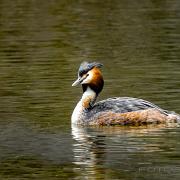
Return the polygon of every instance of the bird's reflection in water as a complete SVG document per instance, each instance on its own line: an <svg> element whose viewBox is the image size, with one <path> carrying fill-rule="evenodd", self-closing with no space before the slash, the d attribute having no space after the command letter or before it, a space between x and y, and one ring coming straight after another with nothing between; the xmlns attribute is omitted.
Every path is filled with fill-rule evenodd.
<svg viewBox="0 0 180 180"><path fill-rule="evenodd" d="M80 177L86 178L91 177L95 179L100 178L105 179L111 178L114 173L118 173L118 177L124 177L123 173L131 172L133 171L138 173L138 168L141 168L142 164L147 167L151 162L151 157L155 158L159 158L157 153L164 151L163 146L158 142L163 142L166 134L166 127L161 125L162 126L134 127L136 128L124 127L84 127L72 125L72 136L74 140L73 147L74 158L74 162L78 167L75 168L75 172L77 172ZM108 174L112 173L111 175Z"/></svg>
<svg viewBox="0 0 180 180"><path fill-rule="evenodd" d="M90 128L84 127L79 127L75 125L73 126L72 127L72 135L75 142L73 146L74 158L74 163L79 166L79 170L77 167L76 172L80 171L79 172L83 177L87 177L96 178L100 176L98 175L104 175L104 168L100 165L102 165L106 158L106 137L104 134L100 134L96 131Z"/></svg>

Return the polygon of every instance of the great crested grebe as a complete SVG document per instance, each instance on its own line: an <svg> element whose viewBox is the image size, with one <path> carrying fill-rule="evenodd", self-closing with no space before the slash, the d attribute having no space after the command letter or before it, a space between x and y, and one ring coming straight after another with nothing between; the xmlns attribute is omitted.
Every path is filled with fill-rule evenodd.
<svg viewBox="0 0 180 180"><path fill-rule="evenodd" d="M103 89L104 81L100 69L102 66L102 64L95 62L90 63L88 62L82 62L79 69L78 74L78 79L71 85L74 86L81 84L82 85L83 93L81 100L79 101L74 110L71 118L72 124L93 125L142 125L155 123L160 124L158 123L180 122L180 115L176 114L175 112L171 112L164 110L150 102L140 99L128 97L119 97L109 98L96 103L95 102L98 95Z"/></svg>

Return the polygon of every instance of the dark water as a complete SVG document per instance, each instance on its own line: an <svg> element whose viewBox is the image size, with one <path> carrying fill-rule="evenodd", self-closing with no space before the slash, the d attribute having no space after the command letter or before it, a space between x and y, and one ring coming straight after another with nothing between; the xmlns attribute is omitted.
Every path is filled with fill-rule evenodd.
<svg viewBox="0 0 180 180"><path fill-rule="evenodd" d="M75 1L57 0L45 1L25 0L0 0L0 128L0 179L80 179L172 179L180 179L180 128L164 127L122 128L118 127L96 128L85 128L71 127L70 118L73 109L81 95L81 89L70 87L76 76L78 67L81 61L92 59L104 64L103 72L105 80L105 87L99 99L115 96L129 96L142 98L153 102L166 109L173 110L180 113L180 20L180 2L176 0L149 0L145 1L141 0L106 0L102 1L94 0L79 0Z"/></svg>

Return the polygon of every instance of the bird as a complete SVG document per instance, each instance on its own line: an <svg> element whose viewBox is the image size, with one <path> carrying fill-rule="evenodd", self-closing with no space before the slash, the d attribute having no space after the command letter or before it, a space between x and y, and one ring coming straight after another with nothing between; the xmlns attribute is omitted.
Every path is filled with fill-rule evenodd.
<svg viewBox="0 0 180 180"><path fill-rule="evenodd" d="M102 74L101 69L103 65L98 62L91 62L84 61L80 65L78 72L78 78L73 82L72 86L82 85L83 94L80 100L75 107L71 117L71 123L79 125L111 126L120 125L127 125L138 126L152 124L180 123L180 115L174 112L169 111L165 110L150 102L142 99L130 97L116 97L110 98L100 101L96 103L96 99L102 90L104 85L104 82Z"/></svg>

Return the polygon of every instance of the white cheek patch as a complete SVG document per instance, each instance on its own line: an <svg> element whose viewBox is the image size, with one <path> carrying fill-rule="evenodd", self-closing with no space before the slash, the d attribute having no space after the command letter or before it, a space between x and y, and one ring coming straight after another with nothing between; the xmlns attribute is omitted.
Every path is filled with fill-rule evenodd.
<svg viewBox="0 0 180 180"><path fill-rule="evenodd" d="M86 77L81 84L86 84L91 82L93 78L93 74L92 71L90 71L88 72L89 76Z"/></svg>

